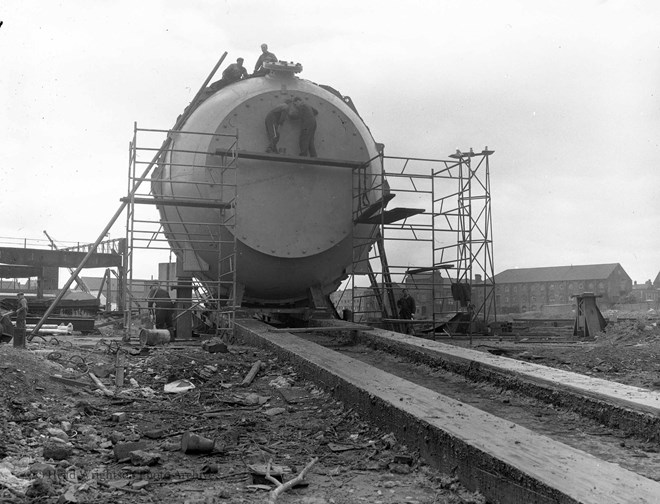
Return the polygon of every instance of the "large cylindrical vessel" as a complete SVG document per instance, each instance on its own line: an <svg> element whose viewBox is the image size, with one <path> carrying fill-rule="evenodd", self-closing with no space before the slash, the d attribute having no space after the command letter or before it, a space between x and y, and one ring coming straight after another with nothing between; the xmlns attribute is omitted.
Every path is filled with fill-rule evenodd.
<svg viewBox="0 0 660 504"><path fill-rule="evenodd" d="M303 305L314 287L325 295L335 290L348 273L355 257L367 253L369 240L356 249L354 221L360 207L379 200L382 195L381 163L376 143L359 115L338 93L297 77L285 69L281 71L273 69L268 75L250 78L233 83L212 94L193 111L179 132L173 132L171 147L152 180L154 197L181 200L203 199L216 207L175 206L163 205L158 206L165 233L172 248L201 282L213 283L230 268L235 268L237 283L241 285L243 305ZM318 158L300 156L301 119L291 113L280 126L276 153L269 153L266 117L271 111L296 99L316 110L316 129L314 142ZM237 138L238 157L230 169L226 169L232 148L231 141ZM227 244L236 238L236 261L221 260L229 253ZM359 225L361 237L372 234L366 225ZM366 168L356 168L355 163L365 163ZM220 208L224 202L230 202L229 208Z"/></svg>

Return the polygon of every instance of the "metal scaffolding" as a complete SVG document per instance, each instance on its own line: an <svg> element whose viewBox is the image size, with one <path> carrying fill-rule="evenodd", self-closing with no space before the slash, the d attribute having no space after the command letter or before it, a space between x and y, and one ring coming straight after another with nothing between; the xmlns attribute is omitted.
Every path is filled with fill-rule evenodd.
<svg viewBox="0 0 660 504"><path fill-rule="evenodd" d="M176 135L212 136L221 140L226 147L224 155L214 155L212 164L176 164L171 161L178 151L174 142L159 159L156 168L150 176L140 173L142 165L148 165L162 135L172 136L173 130L141 129L135 125L133 138L129 146L128 188L126 226L127 259L126 264L126 291L124 312L126 333L130 335L135 316L145 319L150 283L135 277L136 263L148 261L151 266L166 257L167 271L158 273L160 284L167 292L176 291L171 309L171 319L178 332L199 322L206 322L215 326L216 335L221 331L233 332L236 307L241 303L237 299L236 267L235 208L237 192L237 160L238 136L214 133L176 131ZM217 274L190 271L183 266L184 258L192 257L197 263L204 263L196 254L201 250L217 250ZM209 210L195 213L204 217L197 220L186 220L183 208ZM209 152L185 150L186 154L199 155L205 159ZM139 192L133 188L145 181L152 182L141 187L149 189ZM203 312L205 317L193 320L193 314ZM160 215L155 210L156 206L161 209ZM160 189L167 187L167 195ZM188 197L191 193L199 196Z"/></svg>
<svg viewBox="0 0 660 504"><path fill-rule="evenodd" d="M493 152L486 149L482 153L454 154L447 160L381 156L382 171L375 185L378 201L368 201L363 181L368 163L356 171L354 189L354 248L351 281L351 308L354 320L383 326L401 332L429 332L435 336L439 327L458 314L469 317L469 333L477 321L490 322L496 319L494 296L494 268L492 246L492 224L490 204L489 157ZM404 321L399 318L397 300L405 287L416 297L418 312L414 320ZM370 241L374 243L367 255L364 244ZM369 285L358 279L366 277Z"/></svg>

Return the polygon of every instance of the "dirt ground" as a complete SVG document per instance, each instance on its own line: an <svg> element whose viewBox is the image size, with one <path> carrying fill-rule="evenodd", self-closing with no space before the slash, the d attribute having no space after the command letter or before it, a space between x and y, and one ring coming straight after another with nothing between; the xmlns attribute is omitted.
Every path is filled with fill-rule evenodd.
<svg viewBox="0 0 660 504"><path fill-rule="evenodd" d="M0 344L0 502L79 503L163 502L174 503L267 503L275 486L263 474L271 460L275 477L289 482L316 458L302 483L276 496L277 503L338 504L347 503L486 503L480 494L467 492L453 479L430 468L391 435L364 421L314 385L299 378L292 368L265 352L246 347L218 345L218 353L210 353L196 341L146 349L122 344L118 334L106 328L103 335L35 338L26 351ZM184 453L181 440L188 432L213 440L213 452L200 454ZM195 388L166 394L164 386L178 380L188 380ZM124 387L115 387L117 353L124 358ZM252 368L259 370L250 385L241 385ZM100 379L107 393L93 385L90 371Z"/></svg>
<svg viewBox="0 0 660 504"><path fill-rule="evenodd" d="M279 479L290 481L318 456L301 484L278 495L276 502L317 504L370 503L486 503L481 495L465 491L455 480L428 467L392 435L362 420L313 384L299 378L291 367L264 351L240 346L218 344L217 353L210 353L198 340L142 349L136 345L121 344L119 333L105 327L102 335L35 338L26 351L0 344L0 502L81 503L161 502L182 503L246 503L267 502L275 486L262 475L270 460ZM484 351L505 347L511 357L647 388L660 388L660 330L656 319L643 316L611 324L594 341L567 344L480 343L474 347ZM212 453L194 454L182 452L182 437L187 431L215 441ZM184 392L165 393L165 384L187 379L195 387ZM117 354L124 358L124 387L115 387ZM250 385L241 385L252 368L259 370ZM91 370L108 390L105 394L92 382Z"/></svg>
<svg viewBox="0 0 660 504"><path fill-rule="evenodd" d="M625 317L609 323L603 332L597 334L594 340L568 344L556 343L547 343L475 342L474 346L475 350L492 351L494 347L506 349L508 357L524 360L634 386L653 389L660 389L660 322L656 315L629 314Z"/></svg>

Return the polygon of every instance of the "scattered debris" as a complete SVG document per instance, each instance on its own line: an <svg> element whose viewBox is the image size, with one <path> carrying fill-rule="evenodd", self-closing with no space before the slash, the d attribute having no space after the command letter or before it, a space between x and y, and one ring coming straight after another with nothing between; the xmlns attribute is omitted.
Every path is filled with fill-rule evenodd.
<svg viewBox="0 0 660 504"><path fill-rule="evenodd" d="M0 487L5 487L14 492L19 494L24 494L30 485L32 483L28 480L16 477L11 471L4 463L0 463Z"/></svg>
<svg viewBox="0 0 660 504"><path fill-rule="evenodd" d="M164 393L181 393L186 392L195 388L195 385L188 380L182 379L181 380L177 380L164 385Z"/></svg>
<svg viewBox="0 0 660 504"><path fill-rule="evenodd" d="M276 416L286 412L286 408L277 407L275 408L271 408L264 411L264 414L270 417Z"/></svg>
<svg viewBox="0 0 660 504"><path fill-rule="evenodd" d="M293 382L291 378L283 376L280 376L275 379L269 382L269 386L279 389L284 388L288 388L292 386Z"/></svg>
<svg viewBox="0 0 660 504"><path fill-rule="evenodd" d="M202 436L189 432L183 434L181 441L181 451L188 454L192 454L209 453L213 451L215 447L215 440L206 438Z"/></svg>
<svg viewBox="0 0 660 504"><path fill-rule="evenodd" d="M227 346L224 342L216 338L204 341L201 346L205 350L210 353L228 353L229 351Z"/></svg>
<svg viewBox="0 0 660 504"><path fill-rule="evenodd" d="M130 452L130 459L132 464L139 467L152 466L158 464L160 461L160 454L152 452L148 452L143 450L135 450Z"/></svg>
<svg viewBox="0 0 660 504"><path fill-rule="evenodd" d="M95 384L101 391L104 395L108 396L112 396L114 395L100 380L94 373L90 371L88 374Z"/></svg>
<svg viewBox="0 0 660 504"><path fill-rule="evenodd" d="M122 442L115 444L114 449L114 455L117 462L125 462L131 460L131 456L132 452L147 449L147 443L143 441L138 441L136 442Z"/></svg>
<svg viewBox="0 0 660 504"><path fill-rule="evenodd" d="M271 478L280 478L283 486L310 460L309 452L318 452L324 463L317 463L296 487L301 502L329 504L339 482L343 502L373 502L373 486L379 487L377 471L390 473L395 459L379 431L316 387L298 378L295 371L266 351L231 346L228 352L211 353L197 346L159 346L140 351L121 341L122 333L114 340L92 338L51 343L37 337L27 352L0 345L0 417L0 466L5 468L1 476L18 484L13 490L0 479L0 502L42 502L46 504L85 502L184 502L214 503L223 502L263 503L264 493L278 490L269 479L251 473L247 467L278 456L279 465L271 464ZM428 489L419 485L419 466L403 464L412 470L411 475L399 474L396 478L407 481L406 491L420 503L432 499L433 481L427 478ZM194 433L205 441L196 455L181 441ZM176 383L175 393L165 393L165 386ZM124 387L116 380L120 368L124 374ZM361 475L356 479L337 479L348 473ZM351 450L333 451L335 445L351 446ZM253 369L251 382L238 389ZM90 373L111 393L103 392ZM341 467L336 476L323 476Z"/></svg>
<svg viewBox="0 0 660 504"><path fill-rule="evenodd" d="M269 461L266 473L266 479L270 481L276 485L276 487L269 495L269 504L274 504L279 496L281 494L292 488L304 480L306 475L313 466L318 462L319 458L315 456L304 468L299 475L283 484L271 475L271 461Z"/></svg>
<svg viewBox="0 0 660 504"><path fill-rule="evenodd" d="M120 423L126 421L127 417L126 413L122 412L114 412L111 417L112 421L116 423Z"/></svg>
<svg viewBox="0 0 660 504"><path fill-rule="evenodd" d="M250 370L241 384L241 386L245 387L250 385L255 378L257 374L261 368L262 364L261 361L256 361L252 366Z"/></svg>
<svg viewBox="0 0 660 504"><path fill-rule="evenodd" d="M51 459L56 461L65 460L73 454L73 444L63 442L57 438L52 438L44 442L42 455L45 460Z"/></svg>

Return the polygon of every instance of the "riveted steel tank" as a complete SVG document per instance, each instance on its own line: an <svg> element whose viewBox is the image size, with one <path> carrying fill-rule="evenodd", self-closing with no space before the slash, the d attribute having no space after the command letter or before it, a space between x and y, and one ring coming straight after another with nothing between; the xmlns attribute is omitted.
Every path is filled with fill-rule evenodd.
<svg viewBox="0 0 660 504"><path fill-rule="evenodd" d="M369 242L356 250L353 238L355 231L354 219L359 206L382 197L381 163L376 144L364 122L339 94L285 71L272 71L268 75L246 79L230 84L210 96L193 111L179 133L173 133L171 148L152 180L152 191L156 197L187 199L199 198L216 203L234 201L229 209L162 205L158 207L166 236L176 254L194 265L196 258L201 266L191 273L201 281L211 283L235 267L237 282L244 287L243 300L244 304L269 305L304 303L312 286L327 294L335 290L350 269L355 253L366 254ZM237 135L238 153L266 154L269 143L265 123L266 115L277 106L297 98L317 111L315 142L318 158L299 158L300 121L290 117L281 125L278 149L282 157L296 156L295 162L277 160L277 155L259 159L239 156L232 173L221 168L228 160L217 154L230 148L227 135ZM236 237L236 261L219 260L218 247ZM368 163L365 171L348 166L321 165L314 162L325 159L335 162ZM234 173L236 199L232 200L234 187L229 181ZM367 237L371 230L364 228L358 235Z"/></svg>

